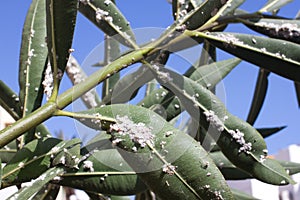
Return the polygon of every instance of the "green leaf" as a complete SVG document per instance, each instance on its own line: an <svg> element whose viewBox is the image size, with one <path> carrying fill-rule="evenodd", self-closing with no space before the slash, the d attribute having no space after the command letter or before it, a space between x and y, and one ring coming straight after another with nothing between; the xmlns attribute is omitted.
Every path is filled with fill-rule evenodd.
<svg viewBox="0 0 300 200"><path fill-rule="evenodd" d="M79 7L79 11L87 18L103 31L105 33L110 36L117 36L113 37L123 44L127 46L132 47L131 43L127 43L130 41L135 44L135 39L133 31L132 31L129 23L121 12L113 2L109 1L97 0L87 3L81 3L80 1ZM97 20L97 12L99 15Z"/></svg>
<svg viewBox="0 0 300 200"><path fill-rule="evenodd" d="M22 36L22 41L20 54L19 73L19 80L20 92L19 96L21 105L23 106L23 110L21 116L25 116L41 106L43 95L43 88L42 83L44 75L44 69L47 58L48 51L45 40L46 34L46 9L45 0L33 0L27 13L26 19L24 24ZM31 135L32 136L28 135L30 140L33 139L32 133L35 133L31 131Z"/></svg>
<svg viewBox="0 0 300 200"><path fill-rule="evenodd" d="M68 61L71 50L72 43L76 20L77 14L78 0L62 0L58 1L52 0L46 0L47 23L47 41L49 56L50 61L54 78L54 82L56 79L60 79L64 72Z"/></svg>
<svg viewBox="0 0 300 200"><path fill-rule="evenodd" d="M64 150L62 149L67 148L75 142L72 141L78 141L77 139L65 142L58 139L52 138L47 138L43 139L34 140L26 145L16 153L16 154L3 169L3 178L2 183L4 187L8 186L12 184L20 184L22 183L38 177L39 176L48 169L51 165L52 158L54 158L56 154Z"/></svg>
<svg viewBox="0 0 300 200"><path fill-rule="evenodd" d="M138 177L132 169L120 155L116 149L112 149L112 144L110 140L110 136L104 133L101 133L89 141L87 145L81 149L81 155L83 156L79 165L79 170L75 173L67 173L63 179L60 184L76 188L85 190L89 193L101 193L114 195L130 195L144 191L146 187ZM85 161L91 161L93 164L93 172L85 168ZM104 178L105 181L100 181Z"/></svg>
<svg viewBox="0 0 300 200"><path fill-rule="evenodd" d="M283 161L279 160L279 163L287 170L288 174L292 175L296 174L300 172L300 163L291 162L287 161Z"/></svg>
<svg viewBox="0 0 300 200"><path fill-rule="evenodd" d="M80 154L80 148L81 142L78 138L67 141L66 143L65 143L63 151L60 151L57 155L53 157L52 164L54 166L58 165L59 166L61 165L68 168L75 168L79 167L77 166L79 162L81 157Z"/></svg>
<svg viewBox="0 0 300 200"><path fill-rule="evenodd" d="M189 78L204 86L209 86L209 89L213 87L220 81L236 66L242 61L236 58L226 60L222 61L219 61L208 65L204 65L198 68L192 67L185 73L185 75L191 77ZM183 110L179 101L177 98L174 98L174 94L165 89L161 88L153 91L150 95L145 97L139 104L144 107L148 108L152 107L152 109L158 112L162 107L165 113L166 120L170 120L182 112ZM157 108L153 107L153 105L159 105Z"/></svg>
<svg viewBox="0 0 300 200"><path fill-rule="evenodd" d="M8 145L7 146L1 149L0 150L0 158L3 163L6 163L10 161L11 159L12 158L13 158L17 151L17 149L16 148L12 149L9 148ZM15 144L15 141L11 142Z"/></svg>
<svg viewBox="0 0 300 200"><path fill-rule="evenodd" d="M268 0L268 1L259 11L260 13L267 12L277 12L280 8L293 1L294 0Z"/></svg>
<svg viewBox="0 0 300 200"><path fill-rule="evenodd" d="M256 84L254 95L252 101L250 110L247 118L247 122L252 125L254 124L260 112L264 102L266 95L268 87L268 78L269 74L271 73L263 69L260 69Z"/></svg>
<svg viewBox="0 0 300 200"><path fill-rule="evenodd" d="M245 25L251 29L255 31L268 36L274 38L285 40L300 44L300 39L299 37L300 33L300 29L297 27L300 27L300 21L298 20L281 19L277 19L261 18L263 19L255 20L249 20L244 22Z"/></svg>
<svg viewBox="0 0 300 200"><path fill-rule="evenodd" d="M142 66L132 73L129 74L125 76L117 82L111 93L103 99L103 104L114 103L112 104L128 102L129 101L137 95L139 89L145 84L150 81L154 78L151 72L146 66L142 65Z"/></svg>
<svg viewBox="0 0 300 200"><path fill-rule="evenodd" d="M221 16L227 16L225 15L234 13L235 10L243 4L246 0L231 0L226 2L228 3L226 4L230 4L231 5L227 7L221 14Z"/></svg>
<svg viewBox="0 0 300 200"><path fill-rule="evenodd" d="M285 128L287 127L285 126L279 126L281 127L267 128L257 128L257 131L265 138L274 134L284 129Z"/></svg>
<svg viewBox="0 0 300 200"><path fill-rule="evenodd" d="M216 62L217 58L216 52L216 48L206 41L204 41L200 57L198 63L194 66L189 67L192 68L197 68L203 66L201 65L206 65L210 64L214 62ZM189 76L186 72L185 75L185 76Z"/></svg>
<svg viewBox="0 0 300 200"><path fill-rule="evenodd" d="M211 151L210 156L218 167L222 173L226 180L241 180L246 179L253 178L250 174L238 168L229 161L221 151L215 151L217 152L212 152ZM300 163L296 163L287 161L276 160L287 172L289 175L293 175L299 173L300 171Z"/></svg>
<svg viewBox="0 0 300 200"><path fill-rule="evenodd" d="M146 96L150 95L153 91L157 89L157 81L155 79L151 80L151 81L147 83L146 88L145 96Z"/></svg>
<svg viewBox="0 0 300 200"><path fill-rule="evenodd" d="M186 22L186 28L190 30L192 30L196 29L200 27L208 20L217 13L217 12L228 0L221 1L219 0L204 0L206 1L201 0L189 1L191 0L186 1L185 0L183 4L180 3L183 1L174 0L172 1L173 15L175 20L180 18L187 14L189 12L195 9L196 10L197 8L197 12Z"/></svg>
<svg viewBox="0 0 300 200"><path fill-rule="evenodd" d="M120 54L120 46L118 41L111 37L106 35L105 46L105 55L104 64L106 65L115 60ZM120 78L120 73L115 73L103 82L102 91L102 99L107 95L109 95L112 91L115 85L116 85Z"/></svg>
<svg viewBox="0 0 300 200"><path fill-rule="evenodd" d="M64 169L62 168L50 168L38 178L35 180L33 180L30 186L25 186L25 187L21 189L10 197L7 199L14 200L18 200L29 199L37 192L46 184L53 179L58 176L59 176L64 173Z"/></svg>
<svg viewBox="0 0 300 200"><path fill-rule="evenodd" d="M298 107L300 107L300 83L296 82L294 82L294 85L296 93L298 103Z"/></svg>
<svg viewBox="0 0 300 200"><path fill-rule="evenodd" d="M278 185L291 183L295 183L288 175L280 164L274 160L266 159L267 152L265 143L262 137L252 126L240 119L234 116L228 112L222 102L213 94L208 90L199 84L170 70L156 66L151 68L156 75L157 80L166 88L174 93L180 100L187 111L195 121L199 121L201 127L203 127L212 136L228 159L234 164L240 168L252 174L256 178L267 183Z"/></svg>
<svg viewBox="0 0 300 200"><path fill-rule="evenodd" d="M116 149L107 149L97 150L93 151L87 147L87 150L91 150L91 152L85 154L88 158L79 163L79 170L74 173L67 173L63 175L63 179L58 184L62 185L75 188L91 192L95 192L104 194L119 195L131 195L140 192L144 191L146 187L141 180L140 180L132 169L120 155ZM90 162L92 163L92 168L87 168L85 163ZM103 142L111 145L111 142L103 140L105 141L100 141L100 145Z"/></svg>
<svg viewBox="0 0 300 200"><path fill-rule="evenodd" d="M114 104L127 102L132 99L137 95L139 89L144 85L150 81L154 79L152 72L145 65L141 65L136 71L125 76L120 80L117 82L111 94L107 96L103 99L103 103L106 104L110 103ZM155 62L165 65L169 57L169 52L164 51L160 51L160 52L148 57L146 60Z"/></svg>
<svg viewBox="0 0 300 200"><path fill-rule="evenodd" d="M2 107L16 120L18 120L22 114L20 107L20 101L18 95L8 86L1 80L0 81L0 102Z"/></svg>
<svg viewBox="0 0 300 200"><path fill-rule="evenodd" d="M48 184L44 184L42 188L32 197L32 200L51 200L56 199L57 195L58 195L60 188L60 186L58 185L53 184L49 183Z"/></svg>
<svg viewBox="0 0 300 200"><path fill-rule="evenodd" d="M71 81L73 85L79 84L79 83L83 81L88 77L80 66L76 59L71 55L70 56L69 61L68 61L66 69L66 73ZM92 108L97 106L100 105L100 99L95 89L92 89L81 96L81 99L87 108Z"/></svg>
<svg viewBox="0 0 300 200"><path fill-rule="evenodd" d="M292 80L296 81L300 81L300 77L298 75L300 72L300 59L297 52L300 50L300 46L294 43L282 40L275 39L252 35L233 33L222 33L218 32L208 33L202 33L188 32L205 38L210 42L217 47L238 57L279 75Z"/></svg>
<svg viewBox="0 0 300 200"><path fill-rule="evenodd" d="M22 116L22 113L20 107L20 103L19 98L16 93L9 88L5 83L0 80L0 104L16 121L20 119L20 116ZM48 129L42 124L41 124L36 127L35 132L37 138L44 137L48 137L51 135Z"/></svg>
<svg viewBox="0 0 300 200"><path fill-rule="evenodd" d="M252 178L252 176L248 173L238 168L227 159L224 154L220 151L216 151L214 152L210 152L210 156L218 167L226 180L244 180L242 179Z"/></svg>
<svg viewBox="0 0 300 200"><path fill-rule="evenodd" d="M112 143L120 147L119 151L123 157L127 162L156 195L161 198L172 199L213 199L221 196L225 199L233 199L230 191L225 181L219 171L200 144L191 137L175 128L165 121L160 116L149 110L141 107L128 105L118 105L114 105L97 108L89 111L90 115L97 113L103 116L111 118L116 118L117 123L111 126L109 131L112 136ZM83 123L86 123L88 119L86 119Z"/></svg>

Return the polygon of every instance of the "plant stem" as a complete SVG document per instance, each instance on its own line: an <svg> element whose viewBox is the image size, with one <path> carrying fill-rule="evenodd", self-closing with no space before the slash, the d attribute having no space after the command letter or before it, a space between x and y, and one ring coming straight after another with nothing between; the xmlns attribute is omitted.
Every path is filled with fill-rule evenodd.
<svg viewBox="0 0 300 200"><path fill-rule="evenodd" d="M0 131L0 148L4 147L7 144L21 135L25 132L34 127L38 125L47 119L50 118L57 108L55 103L51 102L49 102L44 105L32 113L23 118L22 118L10 126Z"/></svg>
<svg viewBox="0 0 300 200"><path fill-rule="evenodd" d="M4 146L21 135L25 132L38 125L52 116L58 111L56 110L61 110L85 93L113 74L134 63L144 60L147 56L152 54L160 50L159 46L169 37L169 35L175 32L177 27L181 25L191 17L197 10L196 9L184 17L182 20L178 20L163 33L160 38L142 48L135 50L124 55L120 57L110 64L100 69L90 76L84 81L74 86L63 93L57 97L56 101L54 101L56 94L52 94L51 99L53 101L49 101L44 105L32 113L16 122L11 126L4 129L0 131L0 149Z"/></svg>

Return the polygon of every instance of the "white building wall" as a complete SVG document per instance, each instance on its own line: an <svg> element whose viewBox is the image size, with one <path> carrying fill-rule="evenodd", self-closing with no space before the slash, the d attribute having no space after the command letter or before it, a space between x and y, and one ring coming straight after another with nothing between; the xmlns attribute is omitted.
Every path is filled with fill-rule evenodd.
<svg viewBox="0 0 300 200"><path fill-rule="evenodd" d="M6 125L13 123L15 120L3 109L0 105L0 130L1 130L6 127Z"/></svg>

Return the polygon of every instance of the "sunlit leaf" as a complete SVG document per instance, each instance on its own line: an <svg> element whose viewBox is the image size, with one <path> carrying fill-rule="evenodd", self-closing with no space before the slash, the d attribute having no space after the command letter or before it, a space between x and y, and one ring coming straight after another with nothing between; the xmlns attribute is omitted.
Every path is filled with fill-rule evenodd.
<svg viewBox="0 0 300 200"><path fill-rule="evenodd" d="M174 19L178 19L182 17L192 10L197 9L197 11L186 23L186 28L190 30L193 30L198 28L202 25L209 19L217 13L218 11L228 0L221 1L219 0L215 0L205 1L201 0L191 1L184 1L183 5L181 2L183 1L172 0L173 13Z"/></svg>
<svg viewBox="0 0 300 200"><path fill-rule="evenodd" d="M208 65L204 65L198 68L192 67L184 74L189 77L193 80L202 85L206 87L212 88L220 81L236 66L240 63L241 59L232 58L234 59L223 60L225 61L219 61ZM180 101L176 98L175 98L174 94L165 89L162 88L155 90L149 95L144 98L139 104L140 105L147 108L151 108L159 113L159 109L163 109L166 120L170 120L179 114L183 111ZM155 105L159 105L155 107Z"/></svg>
<svg viewBox="0 0 300 200"><path fill-rule="evenodd" d="M121 156L116 149L101 149L103 150L93 151L91 149L90 156L88 152L87 154L88 158L79 164L79 170L75 173L66 173L63 178L59 183L61 185L98 193L116 195L131 195L136 193L141 192L147 188L131 168ZM87 163L92 163L92 168L87 168ZM103 141L109 144L111 147L111 143L108 141ZM89 147L86 148L89 150Z"/></svg>
<svg viewBox="0 0 300 200"><path fill-rule="evenodd" d="M2 182L3 186L8 186L12 184L19 184L36 178L46 171L51 165L52 160L56 154L68 148L74 144L78 143L78 139L67 141L65 142L55 138L48 138L35 140L25 145L21 150L19 150L16 154L3 169L3 178Z"/></svg>
<svg viewBox="0 0 300 200"><path fill-rule="evenodd" d="M18 120L22 114L20 107L20 101L18 95L8 86L1 80L0 81L0 102L2 107L16 120Z"/></svg>
<svg viewBox="0 0 300 200"><path fill-rule="evenodd" d="M60 165L65 167L66 168L75 168L79 167L77 166L79 162L81 157L80 154L80 149L81 143L79 139L74 139L66 142L63 150L56 154L58 155L53 156L52 165L54 166L58 165L59 167Z"/></svg>
<svg viewBox="0 0 300 200"><path fill-rule="evenodd" d="M222 12L222 16L226 16L225 15L233 13L235 10L236 9L242 5L246 0L230 0L226 3L231 5L229 6Z"/></svg>
<svg viewBox="0 0 300 200"><path fill-rule="evenodd" d="M140 88L150 81L154 79L154 77L152 73L148 67L144 65L141 65L137 70L129 74L122 77L115 85L112 92L107 96L103 99L103 103L106 104L111 103L115 104L119 103L123 103L127 102L132 99L136 96ZM156 62L165 65L168 60L169 56L169 52L160 52L159 54L155 54L151 56L150 56L146 59L150 62Z"/></svg>
<svg viewBox="0 0 300 200"><path fill-rule="evenodd" d="M299 40L300 32L300 22L299 20L279 19L275 19L261 18L263 19L245 21L245 25L251 29L255 31L268 36L274 38L285 40L300 44L300 38Z"/></svg>
<svg viewBox="0 0 300 200"><path fill-rule="evenodd" d="M60 188L60 186L58 185L53 184L49 183L48 184L44 184L42 188L32 197L32 200L52 200L56 198L59 192Z"/></svg>
<svg viewBox="0 0 300 200"><path fill-rule="evenodd" d="M79 3L79 11L105 33L110 36L117 36L113 37L123 44L132 47L132 45L127 41L130 40L135 43L135 39L133 31L132 31L129 23L121 12L117 7L112 1L95 0L88 3Z"/></svg>
<svg viewBox="0 0 300 200"><path fill-rule="evenodd" d="M60 79L62 76L65 70L69 56L72 51L71 49L77 14L78 0L62 0L58 1L52 0L46 0L47 23L47 41L50 63L51 63L52 71L54 74L54 79Z"/></svg>
<svg viewBox="0 0 300 200"><path fill-rule="evenodd" d="M226 199L233 199L232 195L226 183L214 164L200 144L186 134L176 129L165 121L160 116L149 110L141 107L128 105L120 105L116 104L111 106L106 106L83 112L91 115L98 113L102 116L116 118L117 122L108 130L112 137L112 143L120 147L119 151L122 156L138 175L150 188L159 198L180 199L210 199L217 198L221 196ZM90 126L88 118L81 122ZM138 134L138 135L130 137L131 134ZM101 123L104 129L106 126Z"/></svg>
<svg viewBox="0 0 300 200"><path fill-rule="evenodd" d="M42 101L43 95L43 88L42 83L44 75L44 68L46 63L47 57L48 52L47 47L45 40L46 34L46 9L45 0L33 0L28 11L24 25L23 30L22 37L22 41L20 54L19 73L19 81L20 91L19 98L23 109L19 116L26 116L27 114L32 112L40 106ZM28 136L28 142L34 138L34 131L31 131Z"/></svg>
<svg viewBox="0 0 300 200"><path fill-rule="evenodd" d="M260 9L259 12L263 13L264 12L275 12L279 10L280 8L293 1L294 0L268 0L268 2L263 6L264 7Z"/></svg>
<svg viewBox="0 0 300 200"><path fill-rule="evenodd" d="M64 169L62 168L50 168L38 178L32 181L31 185L30 186L26 186L21 189L10 197L7 199L14 200L18 200L29 199L37 192L46 184L57 176L58 176L64 173Z"/></svg>
<svg viewBox="0 0 300 200"><path fill-rule="evenodd" d="M104 61L105 65L108 64L116 59L120 54L120 46L118 41L113 38L106 36L105 45L105 57ZM115 73L103 82L102 91L102 99L106 96L110 94L120 78L120 73Z"/></svg>
<svg viewBox="0 0 300 200"><path fill-rule="evenodd" d="M235 33L222 33L215 32L211 33L196 33L194 34L205 38L217 47L238 57L277 74L295 81L300 81L300 77L298 75L300 72L300 59L297 52L300 50L300 46L294 43L287 41L275 39L252 35Z"/></svg>
<svg viewBox="0 0 300 200"><path fill-rule="evenodd" d="M267 154L266 145L262 137L252 126L228 112L222 102L213 94L208 90L199 84L170 70L156 66L153 71L156 75L157 80L166 88L174 93L180 100L189 114L197 121L199 121L201 127L203 127L212 136L228 159L234 164L240 168L252 174L256 178L267 183L278 185L292 183L294 182L285 171L283 167L277 162L271 159L265 158Z"/></svg>
<svg viewBox="0 0 300 200"><path fill-rule="evenodd" d="M220 150L215 152L210 152L210 156L218 167L222 173L226 180L241 180L246 179L253 178L250 174L238 168L229 161ZM300 163L298 163L287 161L277 160L278 163L286 170L289 175L293 175L299 173L300 171Z"/></svg>

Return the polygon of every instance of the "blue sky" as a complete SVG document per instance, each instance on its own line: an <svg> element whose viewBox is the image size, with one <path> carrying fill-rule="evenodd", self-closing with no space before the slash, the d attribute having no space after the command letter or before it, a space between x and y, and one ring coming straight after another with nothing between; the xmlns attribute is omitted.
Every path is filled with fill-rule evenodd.
<svg viewBox="0 0 300 200"><path fill-rule="evenodd" d="M268 150L273 153L290 144L300 144L299 130L300 126L299 120L300 114L293 85L293 82L273 74L269 75L269 88L264 106L255 124L255 127L267 127L287 125L287 128L279 133L267 139ZM27 10L30 4L31 0L24 0L20 1L5 1L0 8L0 13L1 19L0 23L2 30L0 33L0 46L1 69L0 78L15 91L18 91L18 74L19 52L21 41L22 28ZM246 119L251 101L258 71L258 67L244 62L236 68L223 82L225 91L224 101L229 111L243 119ZM165 0L154 0L150 1L134 0L117 0L120 9L129 21L130 21L132 28L152 27L165 28L172 23L171 5ZM103 40L103 34L91 23L80 14L78 16L73 47L75 50L74 55L81 64L92 49ZM60 129L64 131L66 135L76 135L76 127L71 119L55 118L50 120L46 123L52 132L58 132ZM289 17L294 17L300 7L300 2L296 1L282 8L278 14ZM254 11L260 8L267 1L259 0L248 0L242 8L248 11ZM228 27L227 31L236 32L243 32L254 33L241 26L236 25ZM233 57L228 54L220 52L218 55L220 59L224 59ZM71 86L69 80L65 79L62 90Z"/></svg>

